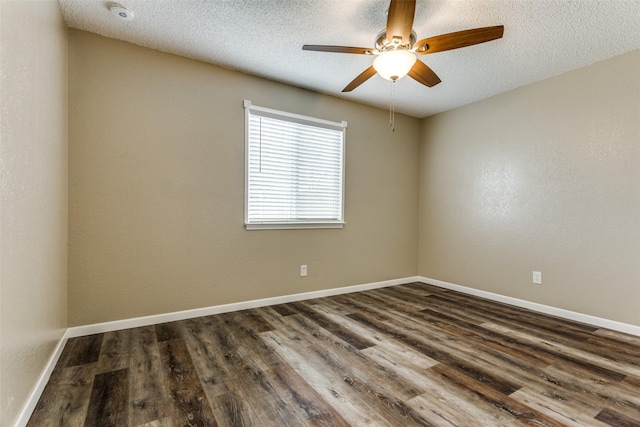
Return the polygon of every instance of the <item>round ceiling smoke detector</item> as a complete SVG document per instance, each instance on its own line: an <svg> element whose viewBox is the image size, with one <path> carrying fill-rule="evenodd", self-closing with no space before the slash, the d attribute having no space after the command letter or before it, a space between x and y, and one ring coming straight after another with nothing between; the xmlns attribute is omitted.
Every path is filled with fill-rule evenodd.
<svg viewBox="0 0 640 427"><path fill-rule="evenodd" d="M133 20L134 16L134 13L121 5L117 4L112 4L109 9L112 14L120 19L129 21Z"/></svg>

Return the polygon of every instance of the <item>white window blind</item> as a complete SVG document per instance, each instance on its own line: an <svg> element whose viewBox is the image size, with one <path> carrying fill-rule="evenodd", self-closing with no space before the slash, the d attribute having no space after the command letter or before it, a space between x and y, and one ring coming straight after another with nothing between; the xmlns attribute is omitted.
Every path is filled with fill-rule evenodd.
<svg viewBox="0 0 640 427"><path fill-rule="evenodd" d="M335 228L343 226L343 199L344 153L346 122L337 123L251 105L250 101L245 101L246 133L246 189L245 220L246 228Z"/></svg>

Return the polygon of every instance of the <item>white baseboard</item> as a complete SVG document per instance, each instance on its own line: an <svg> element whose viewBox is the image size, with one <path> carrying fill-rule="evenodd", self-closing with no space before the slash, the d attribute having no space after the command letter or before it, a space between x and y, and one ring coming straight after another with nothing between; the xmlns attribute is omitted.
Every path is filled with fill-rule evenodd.
<svg viewBox="0 0 640 427"><path fill-rule="evenodd" d="M410 277L358 285L281 296L221 305L182 311L121 320L75 327L71 327L67 331L68 338L94 334L175 321L254 308L324 297L386 287L420 281L420 277Z"/></svg>
<svg viewBox="0 0 640 427"><path fill-rule="evenodd" d="M38 380L34 386L25 404L20 412L15 424L15 427L22 427L26 426L44 390L68 340L67 329L63 334L46 364Z"/></svg>
<svg viewBox="0 0 640 427"><path fill-rule="evenodd" d="M602 318L568 310L558 308L515 298L489 292L463 286L430 278L423 277L419 277L417 281L452 290L458 291L467 294L477 296L491 300L504 303L563 318L613 330L633 335L640 336L640 326L633 325Z"/></svg>
<svg viewBox="0 0 640 427"><path fill-rule="evenodd" d="M63 338L64 340L75 337L175 321L266 306L343 294L369 290L415 282L420 282L516 306L547 314L585 323L633 335L640 336L640 326L633 325L594 316L493 293L435 279L419 276L414 276L365 284L266 298L168 313L81 326L68 328Z"/></svg>

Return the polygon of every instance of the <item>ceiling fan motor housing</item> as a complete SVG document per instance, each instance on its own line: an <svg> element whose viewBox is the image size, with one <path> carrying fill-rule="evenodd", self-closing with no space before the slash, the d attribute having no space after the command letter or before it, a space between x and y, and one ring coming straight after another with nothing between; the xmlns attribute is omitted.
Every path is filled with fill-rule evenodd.
<svg viewBox="0 0 640 427"><path fill-rule="evenodd" d="M414 30L411 31L409 43L401 45L401 39L396 37L392 37L392 40L388 40L387 37L386 30L382 30L376 37L375 46L376 50L383 52L392 49L397 49L410 50L417 40L417 36Z"/></svg>

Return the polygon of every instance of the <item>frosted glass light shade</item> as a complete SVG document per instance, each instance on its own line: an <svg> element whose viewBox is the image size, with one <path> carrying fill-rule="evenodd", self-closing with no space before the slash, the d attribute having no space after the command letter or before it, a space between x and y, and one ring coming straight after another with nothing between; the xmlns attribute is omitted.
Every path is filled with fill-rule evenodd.
<svg viewBox="0 0 640 427"><path fill-rule="evenodd" d="M378 55L373 62L373 66L379 75L388 80L396 80L405 76L410 70L416 61L417 59L415 53L407 50L391 50Z"/></svg>

